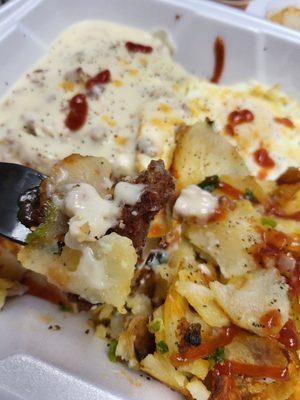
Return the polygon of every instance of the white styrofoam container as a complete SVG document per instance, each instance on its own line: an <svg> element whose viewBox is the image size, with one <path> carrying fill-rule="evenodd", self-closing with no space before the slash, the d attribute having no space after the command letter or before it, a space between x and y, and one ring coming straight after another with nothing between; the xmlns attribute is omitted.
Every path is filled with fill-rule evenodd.
<svg viewBox="0 0 300 400"><path fill-rule="evenodd" d="M35 63L47 50L51 42L64 28L80 20L96 18L109 20L149 30L164 29L168 31L176 47L175 58L189 70L203 77L210 77L213 65L213 42L217 35L221 35L226 44L226 64L221 83L231 83L257 79L269 84L280 83L285 90L300 98L299 68L300 62L300 34L290 30L213 3L199 0L13 0L0 10L0 62L1 68L0 95L4 94L8 86L12 85L21 74ZM153 380L149 381L119 364L110 363L106 356L106 344L90 334L85 334L87 314L71 315L59 312L53 305L28 295L9 302L0 315L0 400L28 399L33 400L75 400L114 399L149 400L155 398L176 399L181 397ZM48 325L58 324L63 328L59 331L48 330ZM175 19L175 15L180 15L180 19Z"/></svg>

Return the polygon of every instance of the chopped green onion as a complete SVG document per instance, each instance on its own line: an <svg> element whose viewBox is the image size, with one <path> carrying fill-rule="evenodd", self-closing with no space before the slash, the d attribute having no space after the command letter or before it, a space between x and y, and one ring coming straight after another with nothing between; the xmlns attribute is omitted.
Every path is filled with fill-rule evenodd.
<svg viewBox="0 0 300 400"><path fill-rule="evenodd" d="M213 176L206 177L202 182L198 184L198 187L209 192L213 192L219 185L220 181L218 176L217 175L213 175Z"/></svg>
<svg viewBox="0 0 300 400"><path fill-rule="evenodd" d="M256 198L251 189L247 188L245 190L244 198L250 201L251 202L258 202L257 198Z"/></svg>
<svg viewBox="0 0 300 400"><path fill-rule="evenodd" d="M169 351L168 345L162 340L159 342L158 342L156 346L158 351L161 353L165 353Z"/></svg>
<svg viewBox="0 0 300 400"><path fill-rule="evenodd" d="M118 343L119 342L115 339L114 339L110 341L108 349L108 357L111 362L115 362L117 361L116 350Z"/></svg>
<svg viewBox="0 0 300 400"><path fill-rule="evenodd" d="M277 223L274 219L266 217L262 217L261 220L262 225L267 226L265 227L275 228L277 225Z"/></svg>
<svg viewBox="0 0 300 400"><path fill-rule="evenodd" d="M214 356L216 363L218 363L223 364L224 362L225 349L222 346L221 348L217 348L217 350L215 352Z"/></svg>
<svg viewBox="0 0 300 400"><path fill-rule="evenodd" d="M151 333L155 333L160 331L162 326L162 320L158 318L157 318L150 322L150 325L149 323L148 328Z"/></svg>
<svg viewBox="0 0 300 400"><path fill-rule="evenodd" d="M216 364L224 364L224 361L225 349L222 347L219 348L218 347L214 353L208 357L209 362L210 361L212 369Z"/></svg>

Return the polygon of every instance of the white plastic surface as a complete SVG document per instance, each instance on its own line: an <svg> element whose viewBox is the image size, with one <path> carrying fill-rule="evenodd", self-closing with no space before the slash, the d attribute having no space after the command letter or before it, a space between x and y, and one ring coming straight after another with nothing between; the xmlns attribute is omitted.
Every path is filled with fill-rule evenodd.
<svg viewBox="0 0 300 400"><path fill-rule="evenodd" d="M1 68L0 95L4 94L8 87L45 52L53 39L67 26L83 19L96 18L119 22L148 30L164 29L168 31L177 48L175 57L191 71L203 77L210 77L213 65L213 42L217 35L221 35L226 44L226 63L222 83L229 83L257 79L269 84L279 83L289 92L299 97L300 89L299 71L300 59L300 37L298 33L249 16L244 13L200 0L19 0L14 0L0 10L0 62ZM169 400L180 398L177 394L153 380L149 381L121 365L109 362L106 356L106 344L90 334L85 334L87 314L71 315L58 311L55 306L29 296L25 296L9 302L0 315L0 400L28 399L33 400L74 400L115 399L150 400L159 398ZM48 326L56 324L62 327L59 331L48 330Z"/></svg>

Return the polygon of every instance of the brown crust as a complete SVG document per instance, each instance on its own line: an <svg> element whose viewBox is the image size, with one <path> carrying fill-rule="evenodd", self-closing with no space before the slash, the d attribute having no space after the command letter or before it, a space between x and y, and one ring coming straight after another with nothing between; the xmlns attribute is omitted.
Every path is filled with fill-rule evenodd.
<svg viewBox="0 0 300 400"><path fill-rule="evenodd" d="M277 179L277 182L279 185L284 184L292 184L299 183L300 181L300 169L295 167L290 167Z"/></svg>
<svg viewBox="0 0 300 400"><path fill-rule="evenodd" d="M236 382L234 377L230 376L214 375L212 379L212 392L209 400L242 400L242 397L240 391L237 387Z"/></svg>
<svg viewBox="0 0 300 400"><path fill-rule="evenodd" d="M26 271L23 278L21 282L23 284L27 287L27 293L35 297L43 299L59 306L60 306L63 311L88 311L92 305L84 299L79 298L79 296L69 293L65 293L58 288L54 285L48 282L45 277L41 275L31 271Z"/></svg>
<svg viewBox="0 0 300 400"><path fill-rule="evenodd" d="M118 227L114 229L115 232L131 239L138 255L141 256L151 221L159 211L165 207L173 198L175 194L175 187L172 176L169 173L165 168L162 160L152 161L151 162L146 170L139 174L137 178L131 182L135 184L144 184L145 188L142 194L140 201L134 205L124 205L121 216L121 222Z"/></svg>
<svg viewBox="0 0 300 400"><path fill-rule="evenodd" d="M148 327L149 318L145 316L137 316L131 321L129 329L131 330L132 335L134 335L134 348L137 359L140 361L145 358L149 354L154 354L156 347L154 334L149 332Z"/></svg>

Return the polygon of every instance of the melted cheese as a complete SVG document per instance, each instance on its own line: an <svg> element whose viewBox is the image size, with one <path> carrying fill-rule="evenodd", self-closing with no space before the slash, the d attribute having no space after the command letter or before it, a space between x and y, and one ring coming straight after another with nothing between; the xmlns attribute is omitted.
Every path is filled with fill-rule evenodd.
<svg viewBox="0 0 300 400"><path fill-rule="evenodd" d="M174 209L175 214L184 218L194 217L202 221L206 221L210 215L214 213L218 205L218 199L210 193L202 189L195 185L190 185L183 189L175 204Z"/></svg>
<svg viewBox="0 0 300 400"><path fill-rule="evenodd" d="M274 180L290 166L299 165L299 136L300 116L298 103L274 89L268 89L255 84L226 87L211 84L193 77L172 60L169 45L158 36L124 26L100 21L84 21L70 27L57 38L46 57L32 70L21 78L0 104L0 160L30 165L46 174L54 163L72 153L105 157L112 164L115 175L132 175L138 170L145 169L151 159L163 159L167 167L171 165L177 129L185 125L193 125L199 120L203 121L207 118L214 121L216 129L225 136L229 143L236 147L252 175ZM86 123L76 132L70 131L65 125L70 99L80 93L87 94L88 112ZM228 116L232 111L247 108L254 114L254 121L236 126L234 138L224 134ZM275 167L263 172L253 159L253 152L264 146L275 163ZM94 86L88 94L85 87L87 79L106 69L110 71L111 79L110 83ZM128 41L136 42L153 47L153 51L148 54L129 52L124 44ZM275 117L290 118L296 126L292 129L276 122Z"/></svg>
<svg viewBox="0 0 300 400"><path fill-rule="evenodd" d="M79 243L86 241L96 241L106 233L108 229L116 225L120 213L120 209L114 201L102 198L93 186L85 183L79 183L81 184L72 185L71 189L66 194L64 200L64 212L70 217L69 224L69 229L67 237L75 239Z"/></svg>
<svg viewBox="0 0 300 400"><path fill-rule="evenodd" d="M84 155L103 156L112 163L115 173L125 175L134 173L138 130L144 117L143 108L150 102L156 111L161 103L160 98L164 96L169 100L178 97L173 85L178 85L189 76L184 69L172 60L168 47L158 38L140 30L101 21L85 21L70 27L57 38L46 57L32 70L21 78L0 105L0 157L1 161L12 161L29 165L46 173L55 162L75 152ZM92 77L107 68L111 74L111 82L104 85L94 86L91 95L86 96L89 110L86 123L80 130L73 132L66 127L64 122L69 110L68 102L77 93L86 93L84 85L85 76L81 82L78 68L82 69L82 74ZM149 54L135 53L129 52L125 46L126 41L138 42L153 47L153 52ZM139 143L144 152L149 153L149 145L143 144L147 139L142 139ZM184 110L184 99L180 96L176 103L180 110ZM162 149L156 148L150 154L159 157ZM156 133L158 137L163 130L159 127Z"/></svg>
<svg viewBox="0 0 300 400"><path fill-rule="evenodd" d="M104 235L109 229L114 227L117 223L121 213L121 208L124 204L133 205L140 201L141 195L146 185L140 184L133 184L126 182L118 182L114 189L114 199L106 199L102 197L92 185L85 183L80 183L73 185L67 184L62 191L63 199L54 198L57 206L61 207L67 216L70 217L69 224L69 229L66 235L66 242L71 248L78 249L82 248L77 244L88 241L95 241Z"/></svg>
<svg viewBox="0 0 300 400"><path fill-rule="evenodd" d="M133 184L126 182L118 182L114 189L114 197L115 201L119 204L122 204L133 205L140 201L141 196L143 191L145 187L145 185L141 184Z"/></svg>

